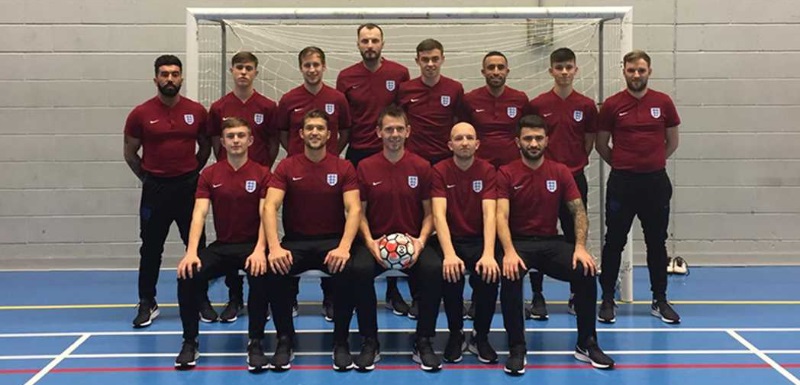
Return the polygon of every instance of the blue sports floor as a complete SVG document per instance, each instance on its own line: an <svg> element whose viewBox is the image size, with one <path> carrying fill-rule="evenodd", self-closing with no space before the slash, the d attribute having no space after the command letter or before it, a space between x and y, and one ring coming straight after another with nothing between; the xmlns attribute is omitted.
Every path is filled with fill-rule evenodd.
<svg viewBox="0 0 800 385"><path fill-rule="evenodd" d="M231 324L201 324L200 357L196 370L177 373L172 365L181 343L173 270L163 270L158 291L162 315L148 329L134 330L129 326L134 314L136 275L135 271L104 271L0 272L3 289L0 299L0 385L125 384L241 384L269 382L275 384L443 384L475 383L486 384L683 384L800 384L800 267L694 268L688 277L670 277L669 295L684 321L678 326L669 326L649 315L649 287L646 270L637 268L635 278L636 303L619 305L616 325L598 325L600 346L617 361L616 371L598 371L573 359L575 319L566 313L567 285L547 279L544 285L550 313L549 321L526 321L529 353L527 372L522 378L505 376L501 365L482 365L469 353L461 363L448 365L439 373L423 373L410 359L412 321L392 315L389 311L379 307L383 359L372 373L332 372L329 344L331 327L319 314L320 289L315 281L304 281L301 287L301 315L294 321L298 331L298 355L290 372L251 374L245 370L246 316ZM499 352L506 350L501 316L496 314L491 338ZM441 354L446 336L446 318L440 312L436 349ZM212 285L211 296L215 303L225 302L226 290L220 281ZM266 350L272 352L275 335L271 333ZM378 280L377 290L381 299L384 281ZM350 346L356 353L360 345L354 339ZM271 321L266 328L272 333Z"/></svg>

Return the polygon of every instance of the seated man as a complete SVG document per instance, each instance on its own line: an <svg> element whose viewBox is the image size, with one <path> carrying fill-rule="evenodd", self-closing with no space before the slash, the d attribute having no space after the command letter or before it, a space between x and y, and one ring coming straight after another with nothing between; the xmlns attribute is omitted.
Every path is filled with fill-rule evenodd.
<svg viewBox="0 0 800 385"><path fill-rule="evenodd" d="M197 340L200 304L204 299L208 280L234 273L241 269L246 270L250 289L248 299L249 315L248 370L259 371L267 368L268 360L263 351L262 342L266 322L267 306L265 239L260 223L260 215L270 171L257 163L248 159L248 148L253 142L252 132L244 120L237 118L227 118L222 123L221 139L228 155L226 160L217 163L205 169L199 177L186 254L178 266L178 298L183 329L183 346L175 361L175 367L179 369L190 369L194 367L199 356ZM213 208L213 216L217 240L198 254L197 249L209 209L210 204Z"/></svg>
<svg viewBox="0 0 800 385"><path fill-rule="evenodd" d="M501 307L508 336L510 354L504 370L511 375L520 375L525 372L526 354L523 314L522 278L530 267L559 280L570 282L574 295L577 320L578 337L574 355L579 360L591 363L595 368L612 369L615 362L601 350L597 342L595 318L595 302L598 294L595 278L597 266L585 248L588 225L588 219L578 190L571 174L566 166L543 157L548 143L547 125L541 117L529 114L519 121L515 139L522 158L501 167L497 177L497 230L504 254L502 265ZM558 236L556 226L561 202L566 202L574 218L576 242L573 246Z"/></svg>
<svg viewBox="0 0 800 385"><path fill-rule="evenodd" d="M333 369L342 371L354 368L348 345L348 334L354 303L351 292L353 280L348 277L351 248L359 226L361 207L355 169L350 162L326 151L326 144L331 137L331 132L328 128L328 114L319 110L313 109L305 114L299 134L303 142L303 152L289 157L279 163L270 182L264 209L263 221L269 248L268 262L269 266L268 282L274 319L278 340L271 365L274 370L289 370L293 359L293 338L295 333L292 316L292 303L294 298L293 275L316 268L332 276L333 287L334 355ZM282 217L285 233L282 243L278 238L277 217L280 206L284 206Z"/></svg>

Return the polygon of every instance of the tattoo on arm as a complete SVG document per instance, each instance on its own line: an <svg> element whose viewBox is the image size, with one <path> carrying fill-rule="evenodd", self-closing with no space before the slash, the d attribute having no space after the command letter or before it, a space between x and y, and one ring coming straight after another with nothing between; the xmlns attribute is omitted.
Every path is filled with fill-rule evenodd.
<svg viewBox="0 0 800 385"><path fill-rule="evenodd" d="M572 214L574 221L576 240L576 244L585 246L588 232L588 218L581 199L577 199L567 202L567 206Z"/></svg>

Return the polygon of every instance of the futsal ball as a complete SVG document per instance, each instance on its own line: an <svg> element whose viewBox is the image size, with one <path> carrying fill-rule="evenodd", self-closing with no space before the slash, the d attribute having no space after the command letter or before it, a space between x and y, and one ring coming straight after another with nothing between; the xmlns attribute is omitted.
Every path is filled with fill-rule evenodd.
<svg viewBox="0 0 800 385"><path fill-rule="evenodd" d="M393 233L380 240L379 245L378 244L381 258L390 269L397 270L401 270L407 268L411 262L415 250L411 239L404 234L400 233Z"/></svg>

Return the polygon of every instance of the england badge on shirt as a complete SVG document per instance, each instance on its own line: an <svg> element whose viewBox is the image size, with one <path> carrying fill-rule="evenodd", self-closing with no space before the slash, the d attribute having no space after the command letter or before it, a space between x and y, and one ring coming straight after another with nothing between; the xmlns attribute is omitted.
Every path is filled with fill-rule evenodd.
<svg viewBox="0 0 800 385"><path fill-rule="evenodd" d="M327 174L327 182L329 186L335 186L338 182L338 174Z"/></svg>
<svg viewBox="0 0 800 385"><path fill-rule="evenodd" d="M416 176L409 176L408 179L408 183L409 187L414 188L416 188L418 185L418 177Z"/></svg>
<svg viewBox="0 0 800 385"><path fill-rule="evenodd" d="M518 111L516 107L508 107L507 110L507 116L512 119L516 117Z"/></svg>
<svg viewBox="0 0 800 385"><path fill-rule="evenodd" d="M391 92L392 91L394 91L396 87L396 82L393 80L386 80L385 86L386 84L386 89Z"/></svg>
<svg viewBox="0 0 800 385"><path fill-rule="evenodd" d="M257 184L255 180L247 180L245 183L245 189L248 193L252 193L256 190Z"/></svg>
<svg viewBox="0 0 800 385"><path fill-rule="evenodd" d="M191 125L194 123L194 118L193 114L185 114L184 116L184 120L186 124Z"/></svg>
<svg viewBox="0 0 800 385"><path fill-rule="evenodd" d="M482 191L483 187L483 181L481 180L474 180L472 183L472 188L475 193L479 193Z"/></svg>
<svg viewBox="0 0 800 385"><path fill-rule="evenodd" d="M450 96L446 95L442 95L440 99L441 104L443 107L447 107L450 105L451 101L451 100Z"/></svg>
<svg viewBox="0 0 800 385"><path fill-rule="evenodd" d="M325 109L326 113L331 114L333 114L335 110L335 105L332 103L326 103L325 105Z"/></svg>
<svg viewBox="0 0 800 385"><path fill-rule="evenodd" d="M547 180L546 183L546 187L548 191L552 193L556 191L557 189L557 184L556 180Z"/></svg>
<svg viewBox="0 0 800 385"><path fill-rule="evenodd" d="M658 107L654 107L650 109L651 115L654 119L657 119L661 117L661 109Z"/></svg>
<svg viewBox="0 0 800 385"><path fill-rule="evenodd" d="M583 111L578 110L574 110L573 113L573 119L577 122L581 122L583 119Z"/></svg>
<svg viewBox="0 0 800 385"><path fill-rule="evenodd" d="M259 113L255 113L254 116L254 121L257 125L261 125L263 123L264 119L264 114Z"/></svg>

